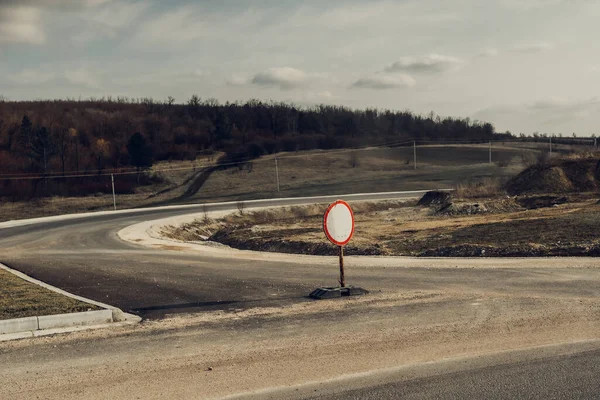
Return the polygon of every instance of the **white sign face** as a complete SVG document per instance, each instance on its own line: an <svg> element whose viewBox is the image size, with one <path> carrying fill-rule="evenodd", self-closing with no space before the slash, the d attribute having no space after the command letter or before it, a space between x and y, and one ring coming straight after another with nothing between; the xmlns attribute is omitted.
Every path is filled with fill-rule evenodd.
<svg viewBox="0 0 600 400"><path fill-rule="evenodd" d="M324 232L328 239L334 244L341 246L346 245L350 240L354 232L354 218L353 213L348 203L338 200L329 206L324 216Z"/></svg>

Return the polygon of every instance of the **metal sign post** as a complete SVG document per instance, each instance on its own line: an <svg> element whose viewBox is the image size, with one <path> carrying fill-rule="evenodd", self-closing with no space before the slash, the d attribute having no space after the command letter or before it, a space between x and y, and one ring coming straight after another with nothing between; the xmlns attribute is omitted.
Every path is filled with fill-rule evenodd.
<svg viewBox="0 0 600 400"><path fill-rule="evenodd" d="M330 205L324 213L323 222L323 228L325 235L330 242L338 247L339 270L340 274L339 283L340 287L329 287L319 288L312 292L310 296L317 299L322 299L354 295L359 295L369 293L364 289L352 286L346 286L344 266L344 247L351 239L354 233L355 224L354 215L351 208L348 203L342 200L338 200Z"/></svg>
<svg viewBox="0 0 600 400"><path fill-rule="evenodd" d="M338 246L339 248L339 261L340 273L340 277L339 282L341 287L344 288L345 286L344 268L343 251L343 246Z"/></svg>

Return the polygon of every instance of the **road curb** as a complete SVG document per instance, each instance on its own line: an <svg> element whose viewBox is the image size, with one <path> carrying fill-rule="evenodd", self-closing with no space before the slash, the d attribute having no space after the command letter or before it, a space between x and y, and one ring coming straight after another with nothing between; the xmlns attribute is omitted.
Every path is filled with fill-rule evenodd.
<svg viewBox="0 0 600 400"><path fill-rule="evenodd" d="M128 325L140 322L141 318L135 315L126 313L116 307L79 296L40 281L0 263L0 268L22 279L67 297L102 308L102 310L40 316L0 320L0 342L4 341L50 335L85 330Z"/></svg>
<svg viewBox="0 0 600 400"><path fill-rule="evenodd" d="M278 261L303 264L307 262L316 263L330 263L333 256L295 254L291 259L289 254L273 252L235 249L224 244L213 242L187 242L165 237L161 232L162 228L169 225L178 225L209 216L213 218L237 212L235 206L237 202L224 202L219 205L232 205L230 209L209 210L205 212L193 211L183 214L142 221L125 227L117 232L117 236L122 240L138 246L158 249L198 251L218 257L230 257L232 253L242 255L248 260L273 261ZM266 205L271 199L244 201L247 211L253 211L267 208L316 204L327 204L342 198L350 202L361 201L406 200L419 198L419 196L425 194L428 190L368 193L306 197L295 197L276 199L281 203L276 205ZM366 256L353 256L348 258L360 257L363 263ZM212 206L218 204L214 203L206 206ZM435 189L439 190L453 190L451 189Z"/></svg>

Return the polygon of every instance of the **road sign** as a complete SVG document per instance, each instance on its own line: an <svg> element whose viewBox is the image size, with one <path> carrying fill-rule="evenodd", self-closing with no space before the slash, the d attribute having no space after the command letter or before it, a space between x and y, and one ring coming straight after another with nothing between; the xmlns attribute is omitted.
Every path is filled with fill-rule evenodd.
<svg viewBox="0 0 600 400"><path fill-rule="evenodd" d="M355 226L354 214L349 204L341 200L337 200L329 206L325 212L323 219L323 227L325 235L329 241L338 247L339 255L339 266L340 272L339 287L324 287L318 288L311 293L310 297L317 299L326 299L344 296L348 296L363 295L368 293L368 291L359 287L350 286L346 288L344 273L344 247L351 239L353 235Z"/></svg>
<svg viewBox="0 0 600 400"><path fill-rule="evenodd" d="M345 246L352 238L354 231L355 224L353 212L349 204L341 200L337 200L328 207L324 215L323 224L324 232L329 241L338 246Z"/></svg>

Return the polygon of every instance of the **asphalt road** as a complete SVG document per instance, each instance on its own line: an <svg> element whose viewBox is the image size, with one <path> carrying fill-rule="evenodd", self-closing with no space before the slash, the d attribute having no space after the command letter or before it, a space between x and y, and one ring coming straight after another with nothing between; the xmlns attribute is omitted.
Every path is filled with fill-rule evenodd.
<svg viewBox="0 0 600 400"><path fill-rule="evenodd" d="M47 221L20 226L0 228L0 262L40 280L81 296L113 305L146 318L153 318L175 313L246 307L275 306L306 300L306 296L316 287L327 281L335 282L335 276L317 270L302 276L290 272L296 266L279 263L270 265L263 262L232 260L174 252L158 251L122 241L115 235L120 229L138 222L203 211L203 205L192 207L171 207L87 216L73 219ZM323 196L317 198L264 200L247 203L248 207L324 203L336 200L340 196ZM393 194L346 195L345 199L375 200L390 198L415 198L425 192L401 192ZM236 203L207 205L207 211L236 210Z"/></svg>
<svg viewBox="0 0 600 400"><path fill-rule="evenodd" d="M372 290L373 303L338 303L333 310L317 305L306 297L315 287L336 283L337 269L318 264L248 260L188 252L153 249L121 241L116 234L122 228L143 221L202 211L204 206L139 210L7 227L0 224L0 262L63 289L157 321L156 329L150 325L99 341L93 337L72 342L32 342L30 346L0 347L0 380L14 384L0 387L0 398L29 398L40 393L43 398L119 398L120 391L134 386L142 398L165 398L177 393L179 398L197 398L185 390L211 390L215 393L235 393L248 388L319 379L352 371L354 363L367 370L416 360L438 360L447 356L593 338L600 327L600 310L596 302L600 292L600 270L594 259L510 260L435 260L415 261L397 259L390 268L374 268L361 264L359 257L348 263L347 281ZM574 351L534 360L521 357L498 363L485 354L486 364L452 372L444 367L437 371L382 380L368 375L357 388L335 381L329 391L303 395L297 398L441 398L597 398L600 389L597 377L599 352L595 348L585 352ZM163 317L218 309L231 314L232 321L210 320L191 326L184 315L174 327ZM253 316L252 309L279 310L282 305L300 313L266 318ZM315 203L314 199L282 199L261 201L260 206ZM348 201L390 198L389 194L343 197ZM199 359L221 365L207 378ZM235 204L210 205L210 211L236 209ZM275 391L270 398L293 398ZM414 193L394 195L398 198L415 197ZM248 310L247 319L235 316ZM81 388L72 381L88 382ZM326 203L341 196L320 199ZM167 387L178 392L159 392ZM345 350L349 358L337 356ZM82 364L90 372L81 372Z"/></svg>
<svg viewBox="0 0 600 400"><path fill-rule="evenodd" d="M338 384L338 393L309 397L305 399L316 400L336 400L425 399L452 400L458 399L487 400L516 399L531 399L548 400L552 399L575 400L595 400L600 398L600 350L596 350L539 360L499 365L418 379L396 381L354 390L344 390Z"/></svg>

